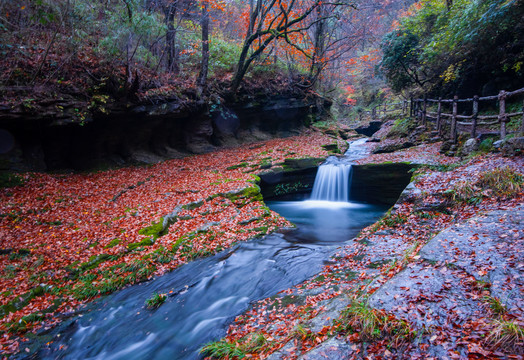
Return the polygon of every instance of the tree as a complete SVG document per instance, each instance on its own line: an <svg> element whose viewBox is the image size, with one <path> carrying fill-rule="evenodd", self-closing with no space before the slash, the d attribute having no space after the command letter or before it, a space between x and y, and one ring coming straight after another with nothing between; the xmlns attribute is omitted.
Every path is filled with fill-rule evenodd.
<svg viewBox="0 0 524 360"><path fill-rule="evenodd" d="M252 62L263 53L268 46L275 40L281 39L290 46L305 54L307 57L311 57L301 45L293 40L293 35L298 34L303 34L313 26L313 24L323 21L326 17L320 17L312 22L306 22L307 18L324 3L320 0L250 0L249 17L249 22L234 76L230 86L230 88L234 93L238 88ZM335 7L342 6L347 6L348 2L344 0L336 2L325 2Z"/></svg>
<svg viewBox="0 0 524 360"><path fill-rule="evenodd" d="M197 86L199 87L199 91L202 92L206 85L208 73L209 65L209 15L208 4L207 0L203 0L201 5L201 9L202 13L201 17L202 39L201 38L202 47L202 51L201 66L200 71L197 82Z"/></svg>

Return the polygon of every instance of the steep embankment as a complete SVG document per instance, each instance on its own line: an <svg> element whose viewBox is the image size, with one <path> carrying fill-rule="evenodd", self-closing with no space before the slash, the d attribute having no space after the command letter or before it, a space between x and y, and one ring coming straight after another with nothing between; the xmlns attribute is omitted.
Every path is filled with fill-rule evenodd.
<svg viewBox="0 0 524 360"><path fill-rule="evenodd" d="M379 357L390 358L454 358L513 357L522 355L523 342L522 271L524 230L522 220L524 195L522 191L524 158L506 158L493 154L469 158L461 161L438 154L439 144L420 146L391 154L372 155L359 163L380 163L388 161L404 161L428 164L417 170L412 182L392 209L382 220L366 229L341 250L317 277L281 293L275 298L260 301L232 324L225 339L208 347L209 352L219 348L224 352L240 351L255 358L284 359L327 359Z"/></svg>
<svg viewBox="0 0 524 360"><path fill-rule="evenodd" d="M0 139L3 143L0 149L0 171L9 169L38 171L72 169L76 170L103 169L113 166L154 163L171 158L179 158L192 154L200 154L227 147L274 138L299 135L311 122L324 116L324 110L330 107L330 102L288 84L288 89L273 92L273 86L257 92L255 88L241 95L227 96L217 93L198 98L195 94L182 97L164 95L133 102L111 101L109 95L100 96L107 100L99 104L90 105L76 102L75 98L55 96L39 98L30 102L0 105Z"/></svg>

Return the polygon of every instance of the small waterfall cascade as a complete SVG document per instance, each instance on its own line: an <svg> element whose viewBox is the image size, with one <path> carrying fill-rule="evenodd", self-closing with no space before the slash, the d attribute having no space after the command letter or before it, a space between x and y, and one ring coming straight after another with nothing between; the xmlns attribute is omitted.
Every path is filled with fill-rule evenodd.
<svg viewBox="0 0 524 360"><path fill-rule="evenodd" d="M312 193L310 200L321 201L344 202L349 202L351 175L351 165L342 161L335 157L332 157L319 167L315 180Z"/></svg>

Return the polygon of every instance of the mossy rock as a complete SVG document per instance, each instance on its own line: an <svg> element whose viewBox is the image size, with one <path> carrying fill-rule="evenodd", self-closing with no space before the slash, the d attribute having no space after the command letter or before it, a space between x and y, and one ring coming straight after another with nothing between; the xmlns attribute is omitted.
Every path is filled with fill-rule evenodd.
<svg viewBox="0 0 524 360"><path fill-rule="evenodd" d="M242 162L242 163L228 167L227 166L226 170L233 170L241 168L247 167L250 165L246 162Z"/></svg>
<svg viewBox="0 0 524 360"><path fill-rule="evenodd" d="M0 319L3 318L10 313L18 311L22 309L29 304L30 301L37 297L42 296L51 288L45 285L40 285L21 295L12 301L4 305L0 306Z"/></svg>
<svg viewBox="0 0 524 360"><path fill-rule="evenodd" d="M204 200L200 200L198 201L193 202L183 205L182 204L182 209L187 210L192 210L196 209L200 207L204 204Z"/></svg>
<svg viewBox="0 0 524 360"><path fill-rule="evenodd" d="M245 204L252 201L264 201L262 196L260 187L257 185L252 185L254 186L249 186L241 189L219 194L217 195L229 199L231 202L235 202L239 200L248 200L243 203Z"/></svg>
<svg viewBox="0 0 524 360"><path fill-rule="evenodd" d="M339 148L337 143L331 143L333 144L328 144L322 145L322 148L327 151L332 152L336 152L336 151L340 152Z"/></svg>
<svg viewBox="0 0 524 360"><path fill-rule="evenodd" d="M154 244L154 240L148 237L146 239L145 237L142 241L135 243L131 243L127 245L127 248L130 250L134 250L140 247L150 246Z"/></svg>
<svg viewBox="0 0 524 360"><path fill-rule="evenodd" d="M325 159L321 158L312 158L292 159L288 158L287 160L286 158L283 164L285 169L289 171L290 170L298 170L316 167Z"/></svg>
<svg viewBox="0 0 524 360"><path fill-rule="evenodd" d="M115 238L104 247L105 249L112 248L116 246L121 243L122 240L118 238Z"/></svg>
<svg viewBox="0 0 524 360"><path fill-rule="evenodd" d="M157 222L154 222L153 224L138 231L138 234L152 237L153 241L167 233L167 229L165 229L163 224L164 220L162 217L161 220Z"/></svg>
<svg viewBox="0 0 524 360"><path fill-rule="evenodd" d="M326 135L336 138L338 138L340 135L339 131L335 129L328 129L323 131Z"/></svg>

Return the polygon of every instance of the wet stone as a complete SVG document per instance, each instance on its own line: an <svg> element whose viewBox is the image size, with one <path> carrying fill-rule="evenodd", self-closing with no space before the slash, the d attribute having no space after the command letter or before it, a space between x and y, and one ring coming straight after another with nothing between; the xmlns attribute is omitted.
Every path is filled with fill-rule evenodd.
<svg viewBox="0 0 524 360"><path fill-rule="evenodd" d="M333 320L338 318L342 310L345 309L350 302L345 296L340 296L338 297L320 302L318 305L326 308L326 310L322 312L316 317L311 320L308 325L312 332L317 333L322 330L323 326L330 326L333 324Z"/></svg>
<svg viewBox="0 0 524 360"><path fill-rule="evenodd" d="M522 268L518 266L524 262L524 206L521 206L512 211L494 211L487 214L470 219L467 223L456 225L442 232L434 238L421 250L420 254L424 259L436 262L451 262L478 280L490 283L492 295L501 299L503 303L510 307L524 305L518 290L524 288L524 280L522 276Z"/></svg>
<svg viewBox="0 0 524 360"><path fill-rule="evenodd" d="M346 342L342 339L335 338L331 338L316 347L312 350L298 358L300 360L318 360L316 359L335 360L346 359L355 354L357 346L351 344Z"/></svg>

